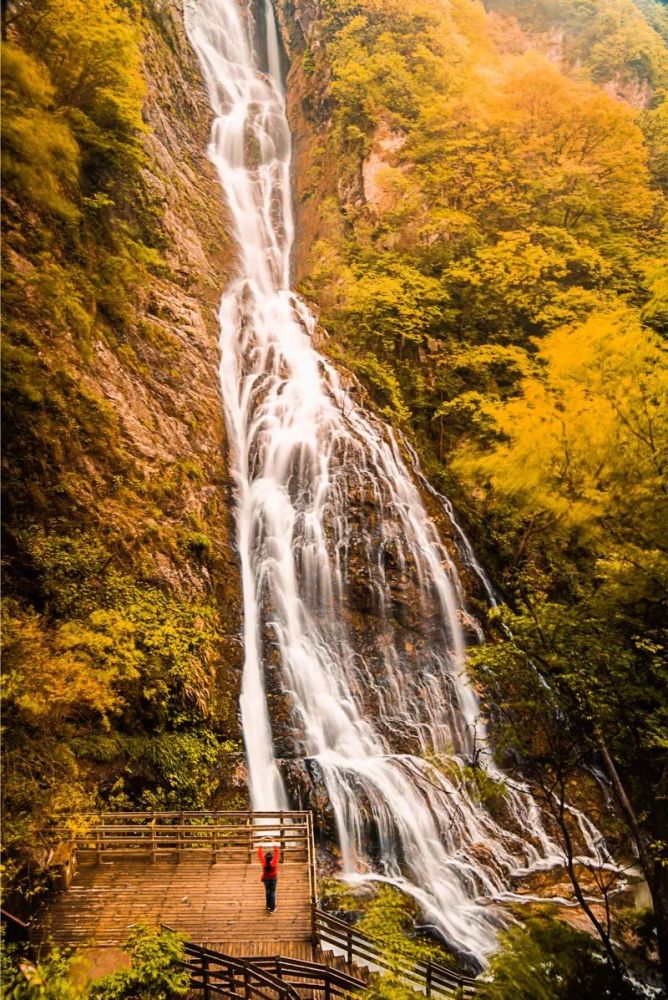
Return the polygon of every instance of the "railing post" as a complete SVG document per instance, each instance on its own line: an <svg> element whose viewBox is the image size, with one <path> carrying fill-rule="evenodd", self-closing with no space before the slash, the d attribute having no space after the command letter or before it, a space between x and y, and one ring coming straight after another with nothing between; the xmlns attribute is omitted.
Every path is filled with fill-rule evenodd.
<svg viewBox="0 0 668 1000"><path fill-rule="evenodd" d="M209 979L209 959L202 955L202 970L203 984L204 1000L211 1000L210 984Z"/></svg>
<svg viewBox="0 0 668 1000"><path fill-rule="evenodd" d="M253 856L253 821L252 814L249 814L247 819L248 845L248 862L252 864Z"/></svg>
<svg viewBox="0 0 668 1000"><path fill-rule="evenodd" d="M285 862L285 828L284 811L281 811L279 820L280 826L279 836L280 850L280 862L283 863Z"/></svg>
<svg viewBox="0 0 668 1000"><path fill-rule="evenodd" d="M245 1000L250 1000L250 992L249 973L248 969L244 968L243 978L244 986L244 994Z"/></svg>
<svg viewBox="0 0 668 1000"><path fill-rule="evenodd" d="M96 855L97 863L100 864L102 855L102 830L98 825L96 828Z"/></svg>
<svg viewBox="0 0 668 1000"><path fill-rule="evenodd" d="M427 961L426 984L426 994L427 998L431 997L432 977L432 962L430 957Z"/></svg>
<svg viewBox="0 0 668 1000"><path fill-rule="evenodd" d="M182 859L182 829L184 822L183 811L181 811L179 815L178 825L177 832L177 859L179 863Z"/></svg>
<svg viewBox="0 0 668 1000"><path fill-rule="evenodd" d="M325 979L325 1000L330 1000L331 995L331 991L330 978L328 974L326 974Z"/></svg>
<svg viewBox="0 0 668 1000"><path fill-rule="evenodd" d="M154 863L156 859L157 849L156 821L156 817L153 816L150 822L150 827L151 835L150 839L151 847L151 862Z"/></svg>
<svg viewBox="0 0 668 1000"><path fill-rule="evenodd" d="M353 955L353 935L352 928L348 927L347 932L347 957L348 965L352 967Z"/></svg>
<svg viewBox="0 0 668 1000"><path fill-rule="evenodd" d="M312 931L313 945L317 944L317 930L315 922L315 912L318 900L317 885L316 859L315 854L315 844L313 832L313 823L312 812L309 810L306 814L307 859L309 874L309 883L312 907Z"/></svg>
<svg viewBox="0 0 668 1000"><path fill-rule="evenodd" d="M318 945L319 941L317 919L317 904L316 900L312 898L311 903L311 940L314 947Z"/></svg>

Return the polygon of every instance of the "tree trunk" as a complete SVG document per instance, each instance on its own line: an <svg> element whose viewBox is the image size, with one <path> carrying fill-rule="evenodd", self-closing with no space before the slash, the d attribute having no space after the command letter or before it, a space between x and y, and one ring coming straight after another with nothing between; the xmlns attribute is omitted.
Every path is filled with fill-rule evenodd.
<svg viewBox="0 0 668 1000"><path fill-rule="evenodd" d="M659 958L662 975L665 983L668 988L668 866L660 859L654 864L653 877L648 883L652 898L657 929L657 934Z"/></svg>
<svg viewBox="0 0 668 1000"><path fill-rule="evenodd" d="M625 818L638 854L638 858L651 895L657 927L658 949L662 976L668 986L668 868L659 861L655 861L650 854L646 839L632 804L627 794L616 767L601 733L597 730L596 735L598 744L607 773L612 785L614 795Z"/></svg>
<svg viewBox="0 0 668 1000"><path fill-rule="evenodd" d="M612 945L609 934L598 919L586 899L582 891L577 873L575 869L573 844L564 811L565 798L562 789L557 804L557 809L552 810L562 833L566 857L567 869L576 898L595 929L602 942L605 951L620 982L623 981L621 967Z"/></svg>

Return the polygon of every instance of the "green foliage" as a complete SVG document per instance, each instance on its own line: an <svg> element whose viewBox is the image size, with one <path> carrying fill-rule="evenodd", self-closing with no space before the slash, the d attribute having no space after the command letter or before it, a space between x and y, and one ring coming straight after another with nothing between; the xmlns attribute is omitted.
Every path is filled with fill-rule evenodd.
<svg viewBox="0 0 668 1000"><path fill-rule="evenodd" d="M656 919L652 910L645 908L625 908L618 911L616 915L616 931L623 941L628 953L641 969L651 961L651 955L655 946L656 926Z"/></svg>
<svg viewBox="0 0 668 1000"><path fill-rule="evenodd" d="M384 363L372 354L352 354L342 353L342 359L355 374L363 378L383 412L388 418L393 419L400 423L405 422L409 419L410 414L403 399L400 384L393 372L392 367Z"/></svg>
<svg viewBox="0 0 668 1000"><path fill-rule="evenodd" d="M313 54L309 48L305 49L302 61L302 67L306 76L311 76L315 69L315 63Z"/></svg>
<svg viewBox="0 0 668 1000"><path fill-rule="evenodd" d="M462 770L462 775L472 799L483 805L492 813L503 801L507 791L506 785L504 781L491 776L483 767L475 767L467 766Z"/></svg>
<svg viewBox="0 0 668 1000"><path fill-rule="evenodd" d="M2 171L4 183L12 193L24 197L39 208L68 220L75 220L78 213L73 200L67 195L76 190L79 167L79 149L66 118L52 110L55 93L46 68L14 45L2 43L3 78L2 105L3 121Z"/></svg>
<svg viewBox="0 0 668 1000"><path fill-rule="evenodd" d="M660 0L635 0L636 5L643 14L652 28L659 33L666 43L668 43L668 13Z"/></svg>
<svg viewBox="0 0 668 1000"><path fill-rule="evenodd" d="M5 1000L80 1000L87 994L71 979L72 954L58 949L53 949L46 955L36 962L22 956L15 946L7 945L3 943L0 971L0 980L2 984L2 995Z"/></svg>
<svg viewBox="0 0 668 1000"><path fill-rule="evenodd" d="M668 567L661 543L664 526L664 456L668 440L668 427L662 418L668 397L664 345L641 326L636 313L621 308L615 312L593 316L582 326L557 330L543 340L538 355L539 369L522 381L522 394L501 404L487 403L487 411L501 435L497 444L484 451L476 447L463 450L455 466L470 482L485 483L519 514L540 512L550 520L552 537L572 538L580 545L586 545L597 558L596 571L603 590L620 605L662 601L668 581Z"/></svg>
<svg viewBox="0 0 668 1000"><path fill-rule="evenodd" d="M563 53L568 62L584 64L596 82L635 83L640 80L655 89L665 88L668 77L668 55L664 45L667 27L665 12L652 0L599 0L594 4L581 3L576 0L486 0L487 8L515 15L523 27L530 31L548 32L558 27L564 32Z"/></svg>
<svg viewBox="0 0 668 1000"><path fill-rule="evenodd" d="M356 898L349 886L337 878L323 877L318 884L318 896L320 904L325 910L330 910L354 912L360 909L360 903Z"/></svg>
<svg viewBox="0 0 668 1000"><path fill-rule="evenodd" d="M415 994L400 977L400 969L415 962L431 960L450 965L451 957L430 942L417 938L412 930L412 923L417 911L417 905L393 887L383 885L378 888L372 900L366 907L363 917L356 925L357 929L374 940L379 948L384 962L390 970L374 977L366 995L377 1000L407 1000Z"/></svg>
<svg viewBox="0 0 668 1000"><path fill-rule="evenodd" d="M524 925L513 927L502 935L501 949L493 956L488 976L489 981L479 981L478 994L482 1000L573 1000L582 997L595 997L601 1000L633 1000L641 995L630 983L621 986L591 937L553 919L531 918Z"/></svg>
<svg viewBox="0 0 668 1000"><path fill-rule="evenodd" d="M4 46L5 85L3 91L3 167L7 189L13 200L6 234L5 315L14 343L20 337L15 320L47 322L52 334L71 336L83 352L88 349L94 328L101 320L127 326L135 314L129 302L149 271L163 267L154 247L160 240L155 217L145 196L140 172L144 164L142 107L145 86L141 71L140 32L130 15L112 0L67 0L64 5L47 0L21 7L12 18L13 40ZM27 241L22 224L25 211L41 213ZM28 256L32 267L15 268L14 252Z"/></svg>
<svg viewBox="0 0 668 1000"><path fill-rule="evenodd" d="M82 147L84 177L89 190L115 190L142 165L143 157L140 135L144 127L140 113L146 87L141 72L141 58L137 28L125 12L110 0L91 0L83 5L80 0L64 0L56 5L48 0L38 0L22 13L21 29L30 40L31 47L48 66L57 104L62 109Z"/></svg>
<svg viewBox="0 0 668 1000"><path fill-rule="evenodd" d="M147 809L180 809L203 810L212 799L220 784L224 755L232 752L237 760L241 751L239 745L231 741L220 742L210 731L203 730L180 733L166 732L150 738L136 737L127 741L129 775L125 785L141 787L141 802Z"/></svg>
<svg viewBox="0 0 668 1000"><path fill-rule="evenodd" d="M200 717L207 717L210 697L206 669L211 644L216 640L215 613L209 605L180 602L174 594L146 586L138 586L113 566L114 555L106 550L95 535L48 535L34 531L23 534L25 550L29 552L48 613L60 619L55 633L57 649L72 655L91 669L108 670L122 690L126 700L137 700L154 706L156 724L170 709L173 719L177 717L177 704L184 710L193 705Z"/></svg>
<svg viewBox="0 0 668 1000"><path fill-rule="evenodd" d="M663 802L653 798L653 789L661 780L665 750L663 736L668 718L663 692L666 684L665 647L645 639L631 643L624 637L623 620L611 621L595 598L580 605L578 617L564 603L534 602L514 613L502 608L494 619L505 625L495 633L495 641L471 654L471 666L484 687L490 712L495 722L495 740L501 753L509 751L509 766L521 759L529 770L540 764L542 782L554 780L559 769L572 777L587 752L600 747L602 738L617 760L624 762L629 788L635 800L646 802L646 820L660 827ZM664 846L656 843L656 864L661 867ZM576 732L565 719L577 724Z"/></svg>
<svg viewBox="0 0 668 1000"><path fill-rule="evenodd" d="M364 995L369 1000L413 1000L415 993L399 976L391 973L380 973L373 977L373 978Z"/></svg>
<svg viewBox="0 0 668 1000"><path fill-rule="evenodd" d="M510 56L500 43L497 28L468 0L459 0L444 11L413 2L347 4L331 0L319 34L321 47L311 47L333 76L323 100L334 102L330 146L339 165L338 190L345 212L346 226L333 213L326 237L315 244L303 291L321 303L324 324L336 334L336 347L389 411L429 437L436 428L441 453L457 440L468 421L483 440L489 437L491 424L471 393L502 397L512 394L534 352L532 339L615 306L615 294L631 298L629 309L648 302L646 316L661 323L662 282L658 249L662 200L651 186L663 164L663 104L640 115L580 76L568 76L534 49ZM482 356L464 370L451 364L463 341L464 348L514 347L513 366L487 366ZM651 31L637 14L638 31ZM648 249L656 264L645 263Z"/></svg>
<svg viewBox="0 0 668 1000"><path fill-rule="evenodd" d="M135 581L113 566L113 557L94 534L50 535L35 531L25 533L24 544L34 567L33 587L40 596L41 614L12 598L4 602L3 713L5 719L3 802L5 818L4 840L11 866L20 863L19 847L33 841L58 812L92 808L91 776L101 765L114 776L101 787L104 801L126 808L206 808L228 772L222 763L227 753L239 749L220 735L221 697L214 688L213 662L219 638L216 613L209 604L185 601L174 594Z"/></svg>
<svg viewBox="0 0 668 1000"><path fill-rule="evenodd" d="M91 1000L133 1000L140 997L144 1000L176 1000L180 997L186 997L188 992L189 973L178 966L184 960L183 939L171 931L158 930L145 924L138 924L133 929L129 938L129 946L131 953L131 969L118 971L93 984L88 995Z"/></svg>
<svg viewBox="0 0 668 1000"><path fill-rule="evenodd" d="M213 543L209 536L200 531L194 531L185 533L183 543L188 551L199 558L204 561L213 553Z"/></svg>
<svg viewBox="0 0 668 1000"><path fill-rule="evenodd" d="M667 597L665 456L668 446L665 347L668 311L665 236L668 166L666 21L663 6L650 0L485 0L485 8L469 0L430 6L420 0L325 0L323 20L309 37L319 144L327 133L327 160L337 166L301 288L319 304L329 352L355 371L391 420L403 422L434 478L450 493L509 606L490 618L491 643L470 655L497 750L508 766L543 782L547 804L557 783L572 796L584 762L606 747L639 819L640 835L626 816L630 840L649 843L647 871L656 902L665 897L666 678L665 667ZM503 794L475 768L458 777L493 813Z"/></svg>
<svg viewBox="0 0 668 1000"><path fill-rule="evenodd" d="M55 948L51 949L36 962L24 956L18 946L6 945L2 948L1 967L2 995L9 1000L174 1000L188 995L189 973L179 966L184 959L183 939L176 933L159 929L144 923L137 923L130 931L128 946L131 956L131 968L117 971L92 984L85 982L81 970L75 969L77 954Z"/></svg>
<svg viewBox="0 0 668 1000"><path fill-rule="evenodd" d="M343 320L355 328L365 343L376 344L379 353L386 349L392 350L408 341L420 342L426 334L440 319L444 305L444 293L438 282L422 274L407 263L392 260L384 254L381 264L382 270L372 271L367 261L351 287L346 313Z"/></svg>
<svg viewBox="0 0 668 1000"><path fill-rule="evenodd" d="M390 965L433 958L438 950L434 946L409 935L408 930L415 915L415 909L403 894L391 886L380 886L362 918L357 925L357 929L370 937L382 947L383 956Z"/></svg>

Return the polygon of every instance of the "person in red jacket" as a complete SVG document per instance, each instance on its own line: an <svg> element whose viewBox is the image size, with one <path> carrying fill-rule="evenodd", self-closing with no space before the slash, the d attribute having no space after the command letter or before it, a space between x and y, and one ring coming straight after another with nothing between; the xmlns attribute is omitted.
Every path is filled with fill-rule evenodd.
<svg viewBox="0 0 668 1000"><path fill-rule="evenodd" d="M260 862L262 866L262 873L261 880L264 884L265 888L267 911L274 912L276 908L276 892L277 884L278 866L280 851L278 845L269 845L266 854L261 845L258 849L258 854Z"/></svg>

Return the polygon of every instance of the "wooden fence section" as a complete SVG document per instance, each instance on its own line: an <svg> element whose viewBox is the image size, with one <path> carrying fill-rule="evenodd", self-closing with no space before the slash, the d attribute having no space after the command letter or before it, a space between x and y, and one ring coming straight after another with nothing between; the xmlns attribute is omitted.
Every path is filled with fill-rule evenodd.
<svg viewBox="0 0 668 1000"><path fill-rule="evenodd" d="M190 973L190 990L203 994L205 1000L211 1000L213 996L242 997L246 1000L257 998L261 1000L299 1000L299 996L294 988L269 972L254 969L252 965L246 961L205 949L193 944L186 944L185 949L185 960L181 966Z"/></svg>
<svg viewBox="0 0 668 1000"><path fill-rule="evenodd" d="M206 949L195 944L187 944L185 948L186 958L182 966L190 973L190 988L194 992L203 994L204 1000L219 996L240 1000L294 1000L317 995L325 1000L341 1000L366 989L367 983L325 965L278 956L247 958L237 958Z"/></svg>
<svg viewBox="0 0 668 1000"><path fill-rule="evenodd" d="M54 831L60 840L71 842L80 858L94 855L97 860L140 854L150 858L175 857L179 860L185 855L196 852L210 854L214 861L222 859L254 861L258 846L271 842L280 844L282 861L307 862L313 873L312 890L315 897L315 857L311 813L304 811L263 812L169 812L102 813L78 817L76 826L63 826Z"/></svg>
<svg viewBox="0 0 668 1000"><path fill-rule="evenodd" d="M330 944L343 953L349 966L356 961L360 964L368 965L372 971L385 969L396 973L404 981L415 989L425 993L427 997L473 997L476 993L476 982L472 978L461 976L446 967L431 961L404 962L388 964L376 942L345 922L316 908L314 912L314 927L317 938L321 945Z"/></svg>
<svg viewBox="0 0 668 1000"><path fill-rule="evenodd" d="M324 994L324 999L347 997L368 988L368 983L341 971L323 964L280 956L262 957L258 956L251 960L254 967L266 971L288 981L301 995L319 993Z"/></svg>

